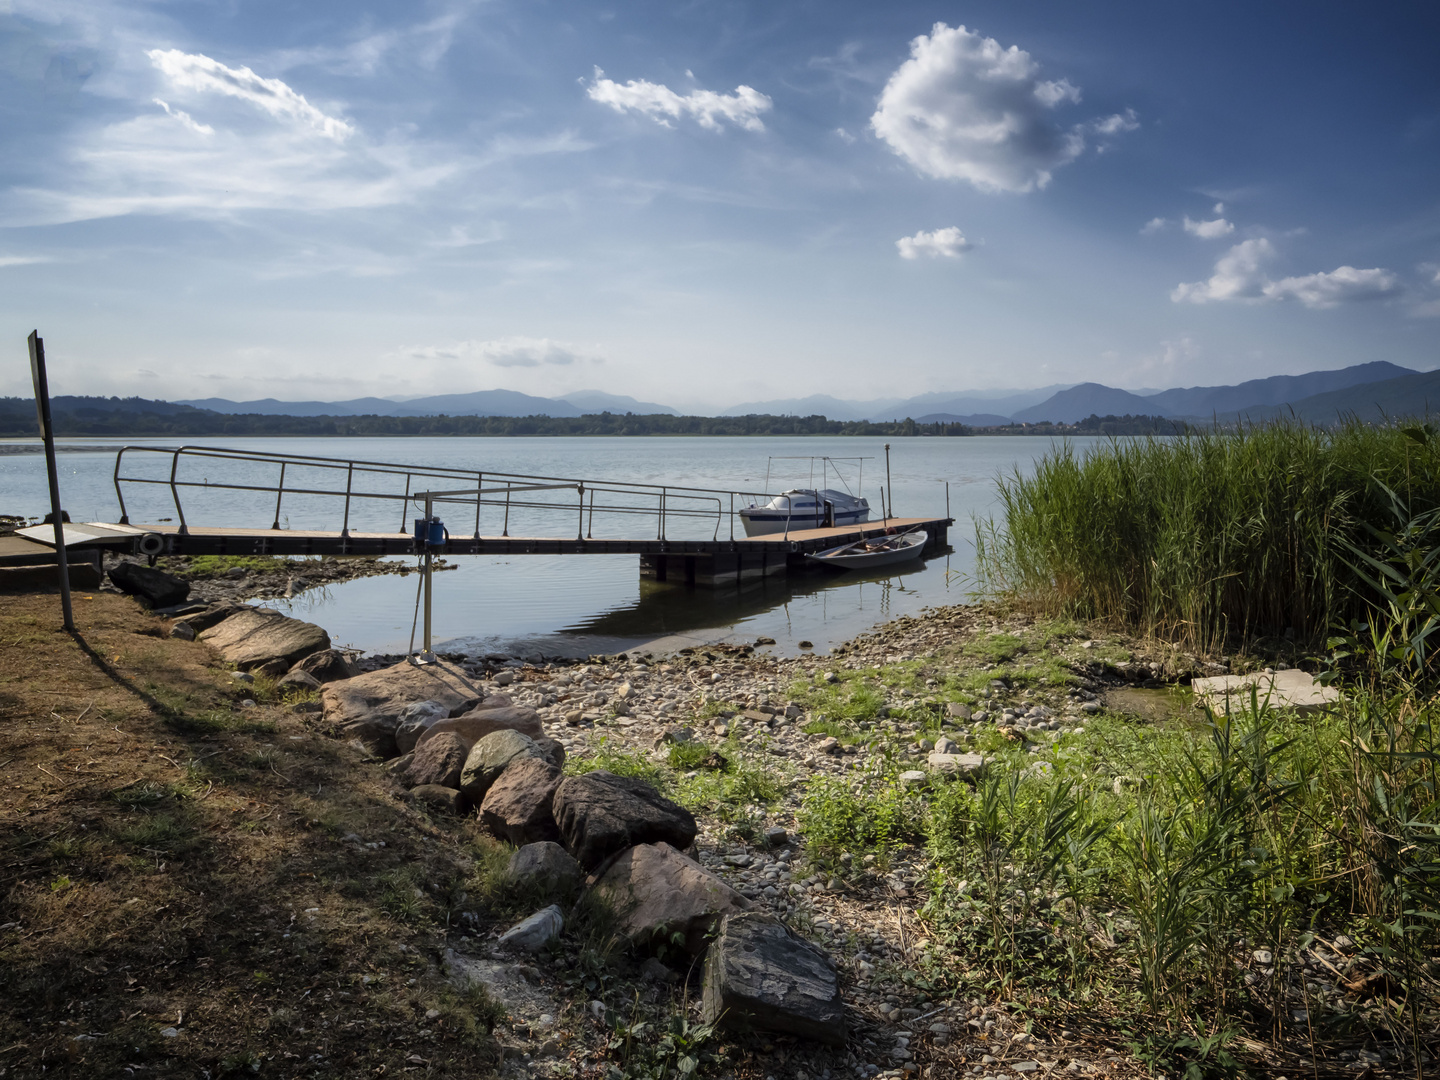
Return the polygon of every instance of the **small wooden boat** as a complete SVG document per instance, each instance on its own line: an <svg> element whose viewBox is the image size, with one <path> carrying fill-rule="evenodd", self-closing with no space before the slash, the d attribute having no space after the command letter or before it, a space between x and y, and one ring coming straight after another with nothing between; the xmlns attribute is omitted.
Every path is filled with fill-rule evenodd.
<svg viewBox="0 0 1440 1080"><path fill-rule="evenodd" d="M928 541L928 534L922 530L893 535L884 535L842 545L806 556L807 560L815 564L843 570L873 569L918 559Z"/></svg>

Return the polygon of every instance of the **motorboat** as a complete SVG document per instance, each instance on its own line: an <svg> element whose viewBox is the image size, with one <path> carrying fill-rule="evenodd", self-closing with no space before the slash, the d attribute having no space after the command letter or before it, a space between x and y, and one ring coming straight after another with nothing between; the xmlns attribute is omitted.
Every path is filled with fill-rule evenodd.
<svg viewBox="0 0 1440 1080"><path fill-rule="evenodd" d="M811 563L842 570L869 570L918 559L929 539L925 531L911 531L903 533L871 537L807 555L806 559Z"/></svg>
<svg viewBox="0 0 1440 1080"><path fill-rule="evenodd" d="M775 496L762 505L753 504L738 511L747 536L755 536L806 529L848 526L869 522L870 507L867 500L836 489L820 489L791 489Z"/></svg>

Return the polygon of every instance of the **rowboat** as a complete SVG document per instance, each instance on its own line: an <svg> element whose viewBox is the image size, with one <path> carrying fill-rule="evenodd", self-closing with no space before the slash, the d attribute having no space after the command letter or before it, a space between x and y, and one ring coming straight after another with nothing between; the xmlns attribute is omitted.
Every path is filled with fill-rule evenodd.
<svg viewBox="0 0 1440 1080"><path fill-rule="evenodd" d="M874 537L846 544L808 555L807 561L841 570L873 569L918 559L928 541L928 534L922 530L900 534Z"/></svg>

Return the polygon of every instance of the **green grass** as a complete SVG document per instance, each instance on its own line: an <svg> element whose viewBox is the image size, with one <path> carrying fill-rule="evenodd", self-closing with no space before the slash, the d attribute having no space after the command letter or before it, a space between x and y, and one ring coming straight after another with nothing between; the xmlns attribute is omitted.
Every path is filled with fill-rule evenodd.
<svg viewBox="0 0 1440 1080"><path fill-rule="evenodd" d="M1328 431L1281 423L1226 433L1118 441L1093 448L1081 457L1068 445L1042 458L1031 477L1016 473L999 480L1000 519L978 524L979 572L984 585L1034 609L1084 619L1099 619L1199 649L1221 649L1228 639L1291 635L1298 643L1320 644L1331 625L1365 614L1343 542L1374 546L1362 523L1386 521L1390 512L1386 485L1415 507L1440 505L1440 442L1426 429L1377 428L1353 423Z"/></svg>
<svg viewBox="0 0 1440 1080"><path fill-rule="evenodd" d="M209 578L227 575L232 569L242 569L249 573L264 573L278 571L296 571L307 567L307 561L268 556L244 556L198 555L191 556L184 576L192 578Z"/></svg>

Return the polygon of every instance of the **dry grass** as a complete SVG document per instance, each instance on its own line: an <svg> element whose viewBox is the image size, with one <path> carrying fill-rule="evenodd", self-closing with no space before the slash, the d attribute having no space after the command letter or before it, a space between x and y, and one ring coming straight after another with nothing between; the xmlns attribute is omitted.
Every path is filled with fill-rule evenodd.
<svg viewBox="0 0 1440 1080"><path fill-rule="evenodd" d="M167 625L120 596L76 594L77 635L62 632L55 596L6 596L0 603L0 968L0 1072L8 1076L197 1075L348 1076L396 1073L423 1063L427 1076L488 1076L497 1055L484 1026L493 1013L485 1002L460 1002L440 976L435 959L469 865L465 824L430 820L399 800L394 789L352 748L305 729L306 717L276 708L240 709L229 679L204 646L167 638Z"/></svg>

